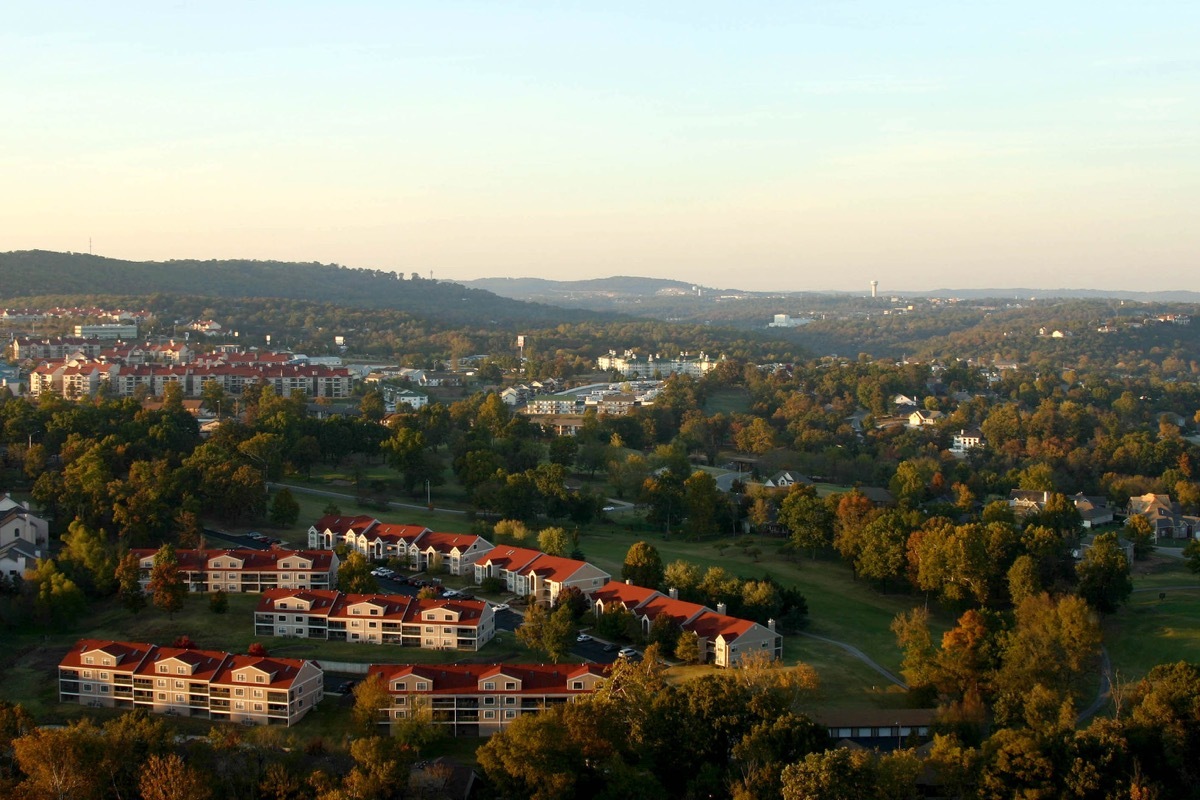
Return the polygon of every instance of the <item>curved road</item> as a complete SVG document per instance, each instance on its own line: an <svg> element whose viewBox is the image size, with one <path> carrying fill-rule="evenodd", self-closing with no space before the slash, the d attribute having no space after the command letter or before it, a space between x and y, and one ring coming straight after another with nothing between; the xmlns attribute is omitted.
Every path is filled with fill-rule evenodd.
<svg viewBox="0 0 1200 800"><path fill-rule="evenodd" d="M908 689L907 684L900 678L875 661L859 649L847 643L818 635L801 631L799 635L838 647L864 663L892 683L904 689Z"/></svg>

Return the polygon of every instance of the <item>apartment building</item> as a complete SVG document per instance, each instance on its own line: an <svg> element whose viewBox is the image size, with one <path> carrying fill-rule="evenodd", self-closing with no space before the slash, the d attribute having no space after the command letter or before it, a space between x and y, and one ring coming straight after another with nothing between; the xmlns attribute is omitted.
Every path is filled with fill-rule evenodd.
<svg viewBox="0 0 1200 800"><path fill-rule="evenodd" d="M261 636L295 637L416 647L427 649L477 651L492 639L495 633L494 611L488 603L471 600L421 599L400 595L368 594L345 594L332 590L299 590L273 589L265 591L255 611L255 635Z"/></svg>
<svg viewBox="0 0 1200 800"><path fill-rule="evenodd" d="M73 646L59 664L59 701L108 708L144 708L155 713L258 725L293 725L315 707L323 697L323 673L316 661L231 654L226 652L164 647L143 643L82 639Z"/></svg>
<svg viewBox="0 0 1200 800"><path fill-rule="evenodd" d="M190 591L199 592L261 592L270 589L331 589L337 586L337 573L340 561L332 551L300 551L272 548L268 550L240 549L179 549L175 551L180 570ZM139 560L142 587L148 585L157 549L135 547L132 551Z"/></svg>
<svg viewBox="0 0 1200 800"><path fill-rule="evenodd" d="M567 703L576 697L592 692L605 675L605 665L540 665L518 664L481 665L388 665L371 665L367 675L380 674L392 698L392 705L381 713L381 725L415 716L429 714L433 722L450 727L454 736L486 736L500 731L521 715L541 712L550 707Z"/></svg>
<svg viewBox="0 0 1200 800"><path fill-rule="evenodd" d="M364 515L353 517L328 515L315 522L308 531L308 546L313 549L331 550L341 543L373 560L396 558L403 559L411 570L420 571L435 567L443 567L452 575L470 575L473 565L494 548L490 542L476 535L435 532L423 526L383 523L372 517Z"/></svg>
<svg viewBox="0 0 1200 800"><path fill-rule="evenodd" d="M531 596L538 602L554 604L562 590L574 586L587 595L605 585L612 578L609 574L585 561L548 555L539 551L524 548L501 546L492 549L474 565L476 583L490 577L503 579L509 591L522 596Z"/></svg>
<svg viewBox="0 0 1200 800"><path fill-rule="evenodd" d="M774 620L769 620L767 626L727 615L724 604L718 604L715 611L703 605L679 600L674 589L667 594L622 582L610 582L589 595L597 617L613 605L625 608L633 614L647 635L655 620L661 616L668 619L683 631L690 631L698 636L704 660L721 667L735 666L745 654L756 652L768 652L774 660L783 657L782 636L776 632Z"/></svg>

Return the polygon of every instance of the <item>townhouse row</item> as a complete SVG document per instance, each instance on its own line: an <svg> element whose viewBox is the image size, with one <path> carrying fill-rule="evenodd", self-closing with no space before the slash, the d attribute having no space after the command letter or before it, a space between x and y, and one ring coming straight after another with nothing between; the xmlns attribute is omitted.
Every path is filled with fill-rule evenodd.
<svg viewBox="0 0 1200 800"><path fill-rule="evenodd" d="M622 582L610 582L589 595L597 618L610 607L621 607L632 613L645 634L649 634L654 621L664 616L680 629L697 635L703 662L713 662L718 667L736 666L745 655L766 651L775 661L783 657L782 636L776 632L774 619L766 625L727 615L725 604L718 604L716 611L700 604L679 600L674 588L667 594Z"/></svg>
<svg viewBox="0 0 1200 800"><path fill-rule="evenodd" d="M335 590L297 590L280 588L265 591L255 611L254 630L256 636L291 637L418 647L423 649L477 651L493 638L495 633L495 613L487 602L472 600L423 599L399 595L375 594L344 594Z"/></svg>
<svg viewBox="0 0 1200 800"><path fill-rule="evenodd" d="M242 549L179 549L174 552L189 592L262 592L273 589L332 589L336 587L340 561L335 553L328 551L294 551L274 547L267 550ZM140 581L144 589L148 586L157 549L136 548L131 551L139 559Z"/></svg>
<svg viewBox="0 0 1200 800"><path fill-rule="evenodd" d="M543 665L521 664L474 665L371 665L367 675L380 675L391 698L391 705L381 711L380 724L387 724L414 717L426 719L449 728L454 736L488 736L505 728L522 715L538 713L552 707L564 704L594 691L609 669L604 665Z"/></svg>
<svg viewBox="0 0 1200 800"><path fill-rule="evenodd" d="M353 517L328 515L319 519L308 531L308 547L313 550L332 550L340 544L373 560L380 561L393 558L401 559L414 571L444 568L449 574L470 576L475 562L494 547L490 542L476 535L435 532L424 526L383 523L372 517L364 515Z"/></svg>
<svg viewBox="0 0 1200 800"><path fill-rule="evenodd" d="M315 661L231 654L226 652L164 647L145 643L84 639L77 642L59 663L59 701L106 708L143 708L154 713L247 724L292 726L314 708L323 697L323 671Z"/></svg>

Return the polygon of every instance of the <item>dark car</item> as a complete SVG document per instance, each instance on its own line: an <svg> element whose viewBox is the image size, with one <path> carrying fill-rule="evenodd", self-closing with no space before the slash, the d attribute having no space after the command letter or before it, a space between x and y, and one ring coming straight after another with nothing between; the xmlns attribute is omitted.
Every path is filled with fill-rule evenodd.
<svg viewBox="0 0 1200 800"><path fill-rule="evenodd" d="M608 643L603 647L604 652L613 652L618 649L617 645L613 643Z"/></svg>
<svg viewBox="0 0 1200 800"><path fill-rule="evenodd" d="M340 694L344 694L350 692L353 688L356 682L352 680L347 680L338 685L336 691Z"/></svg>

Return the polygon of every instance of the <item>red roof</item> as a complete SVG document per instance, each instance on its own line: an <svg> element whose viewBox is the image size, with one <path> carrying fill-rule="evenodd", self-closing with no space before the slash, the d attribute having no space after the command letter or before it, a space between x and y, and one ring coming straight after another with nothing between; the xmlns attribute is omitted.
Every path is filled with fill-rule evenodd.
<svg viewBox="0 0 1200 800"><path fill-rule="evenodd" d="M692 631L703 638L713 640L720 636L727 642L737 638L755 626L754 622L706 610L700 616L684 625L685 629Z"/></svg>
<svg viewBox="0 0 1200 800"><path fill-rule="evenodd" d="M593 602L600 601L606 605L612 602L618 602L622 604L628 609L633 610L656 595L661 594L654 590L618 581L610 581L600 588L592 591L590 597Z"/></svg>
<svg viewBox="0 0 1200 800"><path fill-rule="evenodd" d="M567 580L588 563L574 559L541 554L535 560L518 571L521 575L535 574L544 579L560 583Z"/></svg>
<svg viewBox="0 0 1200 800"><path fill-rule="evenodd" d="M61 667L84 667L83 654L88 652L99 651L113 657L118 664L110 669L134 671L154 648L153 645L141 643L94 639L80 639L64 657L60 663Z"/></svg>
<svg viewBox="0 0 1200 800"><path fill-rule="evenodd" d="M490 550L477 564L490 564L511 571L517 571L544 554L539 551L525 548L502 546Z"/></svg>
<svg viewBox="0 0 1200 800"><path fill-rule="evenodd" d="M331 551L309 550L289 550L274 548L262 550L236 548L234 549L176 549L175 554L181 570L192 571L209 570L209 563L212 559L229 556L242 561L241 569L249 571L277 571L283 569L277 565L280 560L298 556L312 562L312 566L306 568L288 567L289 571L304 571L327 572L331 569L334 555ZM136 548L131 551L141 560L155 555L158 550L151 548Z"/></svg>
<svg viewBox="0 0 1200 800"><path fill-rule="evenodd" d="M548 665L514 664L484 665L473 664L469 665L370 665L367 675L380 674L390 687L392 680L410 675L427 679L432 687L430 693L445 694L478 694L482 692L512 694L583 694L586 690L570 689L570 681L588 675L603 677L609 668L604 665L589 664L581 665ZM498 676L510 676L520 682L521 690L480 690L480 681Z"/></svg>

